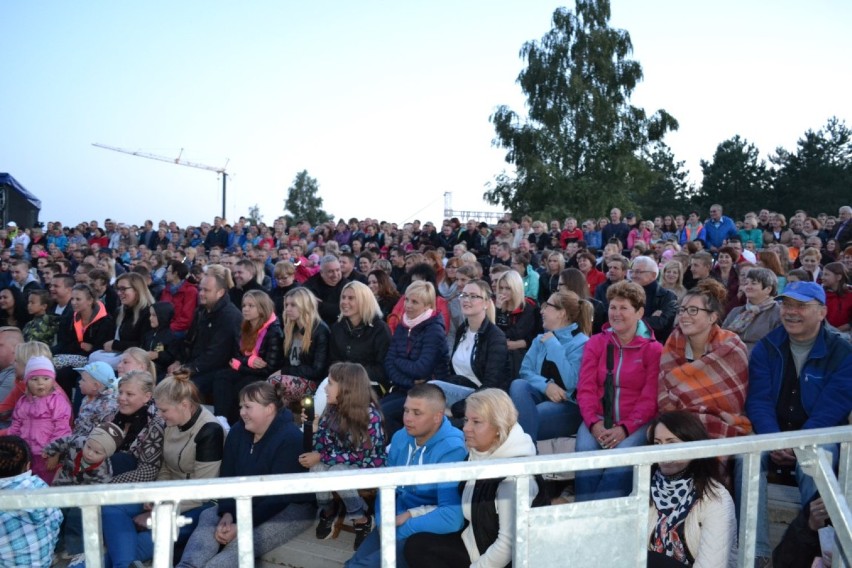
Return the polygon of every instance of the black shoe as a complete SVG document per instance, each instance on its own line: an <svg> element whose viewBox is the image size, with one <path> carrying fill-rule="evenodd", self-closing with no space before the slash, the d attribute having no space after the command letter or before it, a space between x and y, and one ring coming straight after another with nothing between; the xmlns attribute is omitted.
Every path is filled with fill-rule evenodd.
<svg viewBox="0 0 852 568"><path fill-rule="evenodd" d="M353 548L356 552L364 540L373 530L372 518L368 515L366 522L362 523L353 523L355 536L354 546Z"/></svg>
<svg viewBox="0 0 852 568"><path fill-rule="evenodd" d="M334 514L325 515L324 511L321 510L319 516L319 521L315 533L317 539L325 540L331 536L335 518Z"/></svg>

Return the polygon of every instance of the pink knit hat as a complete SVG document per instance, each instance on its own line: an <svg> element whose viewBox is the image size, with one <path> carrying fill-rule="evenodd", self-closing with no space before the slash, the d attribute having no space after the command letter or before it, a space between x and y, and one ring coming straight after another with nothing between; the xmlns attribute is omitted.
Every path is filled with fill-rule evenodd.
<svg viewBox="0 0 852 568"><path fill-rule="evenodd" d="M26 381L35 376L46 376L55 379L56 372L53 364L50 359L44 356L36 356L29 359L25 368L24 379Z"/></svg>

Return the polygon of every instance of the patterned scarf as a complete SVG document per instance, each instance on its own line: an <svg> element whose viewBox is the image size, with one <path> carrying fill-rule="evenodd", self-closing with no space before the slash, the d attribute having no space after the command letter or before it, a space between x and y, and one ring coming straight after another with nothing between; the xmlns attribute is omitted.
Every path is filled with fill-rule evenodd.
<svg viewBox="0 0 852 568"><path fill-rule="evenodd" d="M755 304L747 303L744 307L725 328L739 335L743 333L752 323L759 314L773 308L775 301L774 297L770 297L759 304Z"/></svg>
<svg viewBox="0 0 852 568"><path fill-rule="evenodd" d="M651 498L659 514L649 544L650 550L663 554L686 565L690 562L685 541L682 537L681 528L696 500L696 494L692 478L685 476L683 472L670 476L665 476L658 468L652 477Z"/></svg>
<svg viewBox="0 0 852 568"><path fill-rule="evenodd" d="M677 325L667 341L661 358L658 397L658 405L660 413L677 410L684 410L694 413L702 421L712 439L750 434L753 426L744 414L744 406L748 384L748 359L746 347L737 334L714 325L708 337L705 355L692 362L687 361L685 353L688 340Z"/></svg>

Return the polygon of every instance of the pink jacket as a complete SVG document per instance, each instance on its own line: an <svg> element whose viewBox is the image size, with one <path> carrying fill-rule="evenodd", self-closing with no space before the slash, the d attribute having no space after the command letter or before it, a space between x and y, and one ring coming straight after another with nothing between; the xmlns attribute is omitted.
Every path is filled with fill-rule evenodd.
<svg viewBox="0 0 852 568"><path fill-rule="evenodd" d="M606 359L607 343L615 345L613 372L615 391L615 411L614 424L625 426L630 435L657 415L657 390L662 344L654 340L652 331L641 321L640 329L629 345L622 347L614 332L608 329L591 337L585 346L581 366L577 391L577 400L585 425L590 428L595 423L603 419L603 407L602 400L607 369Z"/></svg>
<svg viewBox="0 0 852 568"><path fill-rule="evenodd" d="M71 435L72 410L65 393L57 386L52 393L44 397L34 397L28 393L23 395L17 402L12 415L12 422L5 434L19 436L29 444L33 456L40 456L44 447L55 439Z"/></svg>

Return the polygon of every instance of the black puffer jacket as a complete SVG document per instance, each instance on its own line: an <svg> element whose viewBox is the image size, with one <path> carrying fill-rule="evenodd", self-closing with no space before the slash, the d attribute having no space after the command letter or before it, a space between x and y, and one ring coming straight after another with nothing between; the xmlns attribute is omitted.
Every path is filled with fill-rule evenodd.
<svg viewBox="0 0 852 568"><path fill-rule="evenodd" d="M499 388L506 391L512 378L509 373L508 362L508 352L506 335L495 325L486 318L476 333L472 354L471 367L476 377L481 383L481 388ZM468 330L468 323L466 319L457 329L453 352L454 354ZM453 366L451 355L451 371L453 375L459 376ZM464 386L476 387L475 382Z"/></svg>
<svg viewBox="0 0 852 568"><path fill-rule="evenodd" d="M243 376L253 376L259 378L265 378L269 376L274 369L278 369L281 365L283 352L283 333L280 325L276 319L269 324L261 341L260 347L256 349L256 355L247 355L239 351L234 357L239 363L238 373ZM266 363L265 367L259 369L251 367L251 361L256 357L262 359Z"/></svg>
<svg viewBox="0 0 852 568"><path fill-rule="evenodd" d="M331 325L330 364L340 361L358 363L365 367L371 382L382 385L386 390L389 386L384 364L391 340L390 330L388 325L378 316L368 325L362 322L359 326L353 327L346 317Z"/></svg>
<svg viewBox="0 0 852 568"><path fill-rule="evenodd" d="M121 312L125 311L123 320L118 327L117 336L112 345L112 351L118 353L122 352L131 347L137 347L141 346L143 338L150 329L150 307L143 308L139 311L139 315L135 323L133 320L133 309L122 306L118 311L117 320L121 316Z"/></svg>
<svg viewBox="0 0 852 568"><path fill-rule="evenodd" d="M281 360L281 373L285 375L291 375L319 382L327 376L329 365L329 354L330 328L321 320L315 324L311 337L310 350L306 353L303 349L298 355L299 363L294 365L290 353L283 353Z"/></svg>

